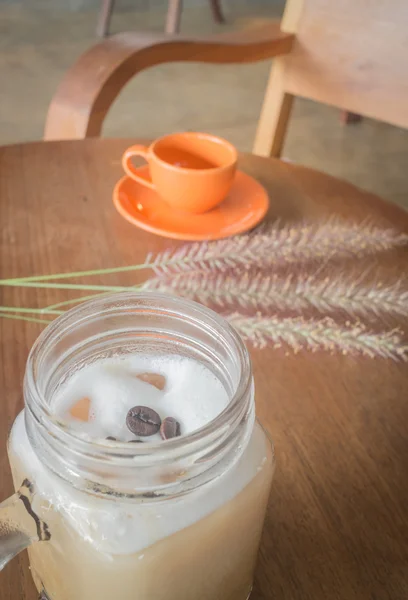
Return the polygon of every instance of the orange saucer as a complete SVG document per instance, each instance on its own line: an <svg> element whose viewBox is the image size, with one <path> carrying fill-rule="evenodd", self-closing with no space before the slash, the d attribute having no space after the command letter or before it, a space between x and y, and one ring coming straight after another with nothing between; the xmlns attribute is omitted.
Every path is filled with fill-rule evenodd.
<svg viewBox="0 0 408 600"><path fill-rule="evenodd" d="M241 171L237 171L233 185L228 196L220 205L208 212L197 215L174 210L152 190L144 186L127 176L119 180L114 189L113 196L114 205L120 214L131 223L147 231L169 238L192 241L211 240L225 238L251 229L263 219L269 207L269 201L267 192L256 180ZM141 177L149 178L148 166L144 166L139 169Z"/></svg>

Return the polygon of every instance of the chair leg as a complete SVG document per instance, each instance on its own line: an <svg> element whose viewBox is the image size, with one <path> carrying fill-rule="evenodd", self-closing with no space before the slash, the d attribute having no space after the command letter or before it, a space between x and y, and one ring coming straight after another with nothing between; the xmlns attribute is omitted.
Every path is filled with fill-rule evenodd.
<svg viewBox="0 0 408 600"><path fill-rule="evenodd" d="M225 17L223 13L221 4L221 0L210 0L210 4L214 20L219 23L225 23L226 21Z"/></svg>
<svg viewBox="0 0 408 600"><path fill-rule="evenodd" d="M358 123L362 121L362 116L358 114L346 111L341 111L341 122L345 125Z"/></svg>
<svg viewBox="0 0 408 600"><path fill-rule="evenodd" d="M284 65L282 59L275 58L271 71L255 138L253 153L260 156L279 158L281 156L289 119L293 103L294 96L286 92L284 88Z"/></svg>
<svg viewBox="0 0 408 600"><path fill-rule="evenodd" d="M169 0L167 15L166 19L165 32L171 34L178 33L180 29L181 17L183 6L183 0Z"/></svg>
<svg viewBox="0 0 408 600"><path fill-rule="evenodd" d="M113 11L115 0L102 0L102 5L99 13L96 31L98 37L104 37L108 36L111 17Z"/></svg>

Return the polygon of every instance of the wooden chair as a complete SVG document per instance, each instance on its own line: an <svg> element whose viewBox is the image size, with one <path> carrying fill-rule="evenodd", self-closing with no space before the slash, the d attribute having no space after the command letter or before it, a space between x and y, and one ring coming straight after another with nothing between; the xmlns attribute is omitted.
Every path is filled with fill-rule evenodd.
<svg viewBox="0 0 408 600"><path fill-rule="evenodd" d="M179 32L181 20L181 16L183 7L183 0L169 0L165 29L166 33L174 34ZM115 0L102 0L102 3L98 19L96 31L99 37L106 37L109 32L110 22L115 2ZM212 13L215 21L221 23L225 22L224 16L221 7L220 0L209 0Z"/></svg>
<svg viewBox="0 0 408 600"><path fill-rule="evenodd" d="M65 76L50 106L45 127L45 139L75 139L100 135L106 113L124 85L141 70L162 63L177 61L192 61L214 63L231 63L254 62L275 56L257 130L254 148L255 154L279 156L282 150L294 97L299 96L339 107L343 110L381 120L402 127L408 127L408 3L403 0L338 0L288 0L281 23L273 23L264 29L223 35L209 39L202 39L134 34L121 34L99 44L84 54Z"/></svg>

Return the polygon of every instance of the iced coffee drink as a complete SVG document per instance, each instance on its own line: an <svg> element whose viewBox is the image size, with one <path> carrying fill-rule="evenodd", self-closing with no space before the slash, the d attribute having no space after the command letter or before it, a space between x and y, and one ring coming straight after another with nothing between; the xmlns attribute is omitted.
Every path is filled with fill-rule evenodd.
<svg viewBox="0 0 408 600"><path fill-rule="evenodd" d="M9 440L9 454L16 490L25 482L31 492L26 495L37 526L48 532L28 546L31 571L39 593L52 600L245 600L250 596L256 560L273 471L272 446L254 417L253 387L248 356L239 338L218 316L197 305L159 295L141 297L136 294L97 301L73 311L37 343L30 358L25 384L26 408L16 419Z"/></svg>

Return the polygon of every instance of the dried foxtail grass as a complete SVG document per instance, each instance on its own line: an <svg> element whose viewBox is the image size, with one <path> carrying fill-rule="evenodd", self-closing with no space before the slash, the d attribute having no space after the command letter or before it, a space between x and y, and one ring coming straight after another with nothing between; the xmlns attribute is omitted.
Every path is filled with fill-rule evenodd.
<svg viewBox="0 0 408 600"><path fill-rule="evenodd" d="M183 272L204 272L225 271L229 269L247 269L255 266L259 268L320 259L326 260L331 257L358 257L394 248L408 243L408 236L389 229L381 229L369 223L349 223L336 220L330 220L324 224L314 223L270 228L266 231L208 243L194 243L175 250L167 250L156 255L148 255L145 265L151 268L158 275L171 275Z"/></svg>
<svg viewBox="0 0 408 600"><path fill-rule="evenodd" d="M339 351L344 355L352 355L359 354L372 358L376 357L389 358L396 360L408 360L408 346L402 342L401 332L397 329L383 333L373 333L363 324L359 322L342 326L328 317L318 320L307 320L301 317L291 318L282 318L278 316L265 317L261 315L249 316L236 313L225 316L244 339L256 347L263 348L268 345L277 348L285 347L297 353L303 350L315 352L322 350L334 353Z"/></svg>
<svg viewBox="0 0 408 600"><path fill-rule="evenodd" d="M278 274L269 275L262 272L248 271L242 274L224 273L180 274L169 277L156 277L145 282L144 289L174 293L187 298L222 309L228 306L238 306L244 310L267 311L290 311L301 312L312 308L323 314L341 310L352 317L380 317L386 314L396 316L408 316L408 290L401 281L392 284L374 283L363 283L356 277L338 275L331 277L322 278L312 275L297 275L291 274L285 277Z"/></svg>
<svg viewBox="0 0 408 600"><path fill-rule="evenodd" d="M78 278L100 276L152 269L159 276L175 275L180 273L209 272L225 272L231 269L245 270L253 268L276 267L287 264L302 263L313 260L325 261L333 257L358 257L385 251L408 244L408 235L389 229L382 229L369 222L354 223L332 219L324 223L306 223L280 227L277 225L258 232L218 241L187 244L175 250L170 249L157 254L149 254L143 263L100 269L14 278L0 279L0 286L29 287L38 288L103 292L125 291L125 287L119 286L66 283L59 283L60 281Z"/></svg>
<svg viewBox="0 0 408 600"><path fill-rule="evenodd" d="M356 224L330 220L324 224L314 223L270 228L261 232L214 242L192 244L147 257L144 263L96 270L0 280L1 286L11 286L86 291L93 293L83 298L67 299L44 308L0 307L0 317L43 323L50 322L45 319L64 312L67 306L103 293L140 289L169 291L215 306L222 311L231 311L227 317L245 339L256 346L263 347L268 344L276 348L283 346L296 352L303 348L310 350L340 351L345 354L359 353L371 357L378 356L396 359L406 359L407 351L399 329L375 334L360 322L341 325L325 315L340 309L354 317L380 316L384 313L407 317L408 309L408 295L401 283L382 285L361 284L360 280L335 276L325 279L303 275L282 277L277 274L265 274L266 269L278 271L280 266L316 261L322 264L332 257L354 258L385 251L408 244L408 236L389 229L381 229L368 222ZM157 277L135 287L68 283L63 280L138 271L151 268ZM326 316L321 319L292 318L279 316L278 311L304 311L311 307ZM237 305L244 311L251 309L254 316L233 313Z"/></svg>

